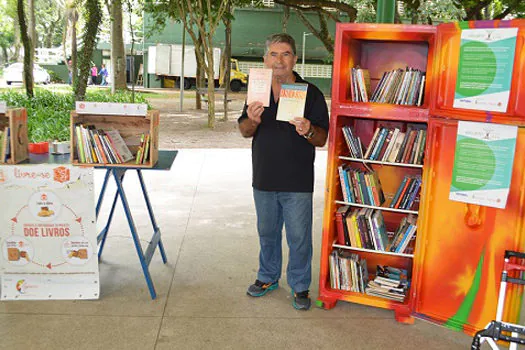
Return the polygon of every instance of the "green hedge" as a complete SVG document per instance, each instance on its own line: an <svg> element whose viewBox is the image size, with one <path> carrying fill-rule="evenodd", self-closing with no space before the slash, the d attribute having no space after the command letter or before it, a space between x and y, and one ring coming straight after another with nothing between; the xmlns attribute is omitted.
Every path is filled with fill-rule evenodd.
<svg viewBox="0 0 525 350"><path fill-rule="evenodd" d="M64 141L70 140L70 112L76 107L73 93L56 93L43 89L37 89L33 98L29 99L24 91L15 91L9 90L4 92L0 92L0 100L5 101L9 107L23 107L27 109L28 117L28 133L30 142L53 141L53 140ZM101 102L131 103L132 99L132 92L119 92L112 94L105 89L98 91L88 91L86 95L86 101ZM139 93L135 93L135 103L144 103L148 105L149 110L151 106L146 100L143 95Z"/></svg>

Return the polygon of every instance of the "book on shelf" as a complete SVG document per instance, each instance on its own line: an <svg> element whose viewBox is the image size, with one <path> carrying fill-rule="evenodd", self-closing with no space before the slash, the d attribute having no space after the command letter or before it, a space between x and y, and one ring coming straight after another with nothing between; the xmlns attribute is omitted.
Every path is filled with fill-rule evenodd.
<svg viewBox="0 0 525 350"><path fill-rule="evenodd" d="M412 207L416 199L420 189L422 181L420 176L414 176L406 175L403 179L391 202L389 207L399 209L410 210Z"/></svg>
<svg viewBox="0 0 525 350"><path fill-rule="evenodd" d="M367 249L381 251L386 251L389 246L389 239L382 211L378 209L366 208L357 208L353 209L349 206L341 206L336 213L336 221L338 236L338 242L345 242L339 243L350 247Z"/></svg>
<svg viewBox="0 0 525 350"><path fill-rule="evenodd" d="M415 236L417 229L417 219L415 215L409 214L402 219L398 227L395 232L390 244L388 248L389 251L397 253L407 253L407 249L411 241Z"/></svg>
<svg viewBox="0 0 525 350"><path fill-rule="evenodd" d="M349 246L350 244L349 236L348 231L346 224L346 218L348 211L349 213L350 206L347 205L339 207L336 213L337 237L337 243L343 245Z"/></svg>
<svg viewBox="0 0 525 350"><path fill-rule="evenodd" d="M411 128L404 132L397 128L392 128L378 127L375 131L370 143L364 154L365 159L387 162L415 164L421 165L423 161L426 136L426 129L421 129L417 130Z"/></svg>
<svg viewBox="0 0 525 350"><path fill-rule="evenodd" d="M247 106L256 101L262 103L264 107L268 107L270 103L270 99L272 79L272 69L262 68L250 68L249 74L249 78L247 96Z"/></svg>
<svg viewBox="0 0 525 350"><path fill-rule="evenodd" d="M343 135L346 143L349 149L351 157L355 158L359 158L362 159L363 157L363 153L361 141L359 137L357 137L351 126L344 126L342 129Z"/></svg>
<svg viewBox="0 0 525 350"><path fill-rule="evenodd" d="M338 167L344 202L376 206L380 206L385 202L385 198L379 177L376 172L357 169L344 165Z"/></svg>
<svg viewBox="0 0 525 350"><path fill-rule="evenodd" d="M403 302L407 295L410 283L408 279L408 275L406 270L383 265L377 265L375 278L369 282L366 288L366 294L396 301Z"/></svg>
<svg viewBox="0 0 525 350"><path fill-rule="evenodd" d="M415 106L420 106L423 101L424 86L425 76L425 72L411 67L407 67L404 69L395 69L391 71L384 72L379 82L370 98L370 102L388 103L393 104ZM361 80L358 69L354 80L358 82L357 87L354 83L354 90L361 91L359 84ZM368 102L361 96L354 96L356 93L351 93L352 101L357 102ZM352 76L354 76L354 67L352 70Z"/></svg>
<svg viewBox="0 0 525 350"><path fill-rule="evenodd" d="M297 117L304 117L304 112L306 100L308 84L283 84L281 88L278 105L277 115L276 120L283 121L289 121Z"/></svg>
<svg viewBox="0 0 525 350"><path fill-rule="evenodd" d="M351 91L351 97L353 102L368 102L370 95L370 75L368 69L364 69L357 67L352 68L350 73L351 75L350 87Z"/></svg>
<svg viewBox="0 0 525 350"><path fill-rule="evenodd" d="M135 159L135 164L139 165L142 164L146 164L149 158L149 152L150 135L148 134L142 133L140 139L140 145L137 151L137 153Z"/></svg>
<svg viewBox="0 0 525 350"><path fill-rule="evenodd" d="M337 249L332 251L329 262L330 268L330 276L331 288L358 293L364 293L369 280L369 276L367 264L365 259L361 259L360 256L354 253Z"/></svg>

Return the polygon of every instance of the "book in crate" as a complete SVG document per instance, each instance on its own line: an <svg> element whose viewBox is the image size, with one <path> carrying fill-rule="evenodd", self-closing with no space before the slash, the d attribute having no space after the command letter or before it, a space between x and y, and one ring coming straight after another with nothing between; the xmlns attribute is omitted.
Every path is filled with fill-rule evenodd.
<svg viewBox="0 0 525 350"><path fill-rule="evenodd" d="M116 115L94 114L83 114L73 111L71 117L72 148L71 156L73 164L102 164L111 166L153 167L158 159L158 141L159 111L147 111L146 115Z"/></svg>
<svg viewBox="0 0 525 350"><path fill-rule="evenodd" d="M0 111L0 164L17 164L29 158L28 151L28 140L27 117L26 109L21 108L13 109L7 109Z"/></svg>

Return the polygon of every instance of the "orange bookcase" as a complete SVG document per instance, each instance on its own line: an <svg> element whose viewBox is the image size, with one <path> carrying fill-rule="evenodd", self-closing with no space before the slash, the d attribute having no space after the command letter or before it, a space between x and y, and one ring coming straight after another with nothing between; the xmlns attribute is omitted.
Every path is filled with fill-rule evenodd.
<svg viewBox="0 0 525 350"><path fill-rule="evenodd" d="M504 250L523 250L525 239L523 220L525 200L521 194L525 186L525 165L515 161L509 198L506 210L464 204L448 200L451 180L458 120L464 120L522 125L525 114L524 59L521 54L524 41L525 21L484 21L434 26L417 25L369 24L346 23L337 25L334 60L325 203L321 255L318 305L327 309L333 308L339 300L394 310L396 320L410 324L414 317L424 318L443 325L470 333L485 327L495 317ZM509 107L506 113L490 113L452 108L458 62L461 28L505 27L514 26L519 27ZM387 231L393 231L405 214L410 213L417 216L417 234L410 253L392 253L346 246L338 242L336 213L342 205L363 207L344 201L339 166L347 166L357 169L371 169L378 174L387 202L375 209L382 211ZM411 281L409 291L403 302L333 288L330 277L330 255L334 249L351 252L366 260L371 280L374 276L376 264L407 269ZM369 71L372 92L378 84L383 72L399 68L412 67L426 72L423 102L420 106L412 106L367 102L353 102L351 95L351 69L358 66ZM342 129L349 126L360 139L365 150L372 140L377 127L396 128L404 132L412 128L427 130L423 164L418 166L395 163L369 161L352 158ZM414 206L407 211L391 210L388 206L405 175L419 175L422 179L422 187ZM523 290L511 287L504 319L516 323ZM519 128L515 159L523 159L525 147L525 129Z"/></svg>

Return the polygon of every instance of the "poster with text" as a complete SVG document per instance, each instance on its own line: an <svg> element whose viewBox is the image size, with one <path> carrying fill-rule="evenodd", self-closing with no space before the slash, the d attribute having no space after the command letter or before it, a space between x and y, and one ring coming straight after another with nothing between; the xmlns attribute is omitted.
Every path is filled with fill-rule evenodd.
<svg viewBox="0 0 525 350"><path fill-rule="evenodd" d="M459 121L458 126L451 186L449 199L456 201L498 208L505 208L510 186L517 136L517 126Z"/></svg>
<svg viewBox="0 0 525 350"><path fill-rule="evenodd" d="M485 29L466 29L462 31L459 58L459 63L453 107L477 110L506 112L508 104L515 53L516 40L518 28L489 28Z"/></svg>
<svg viewBox="0 0 525 350"><path fill-rule="evenodd" d="M61 165L43 164L41 165L0 166L0 196L2 203L0 214L0 290L1 300L70 299L97 299L99 295L99 280L94 200L93 169Z"/></svg>

